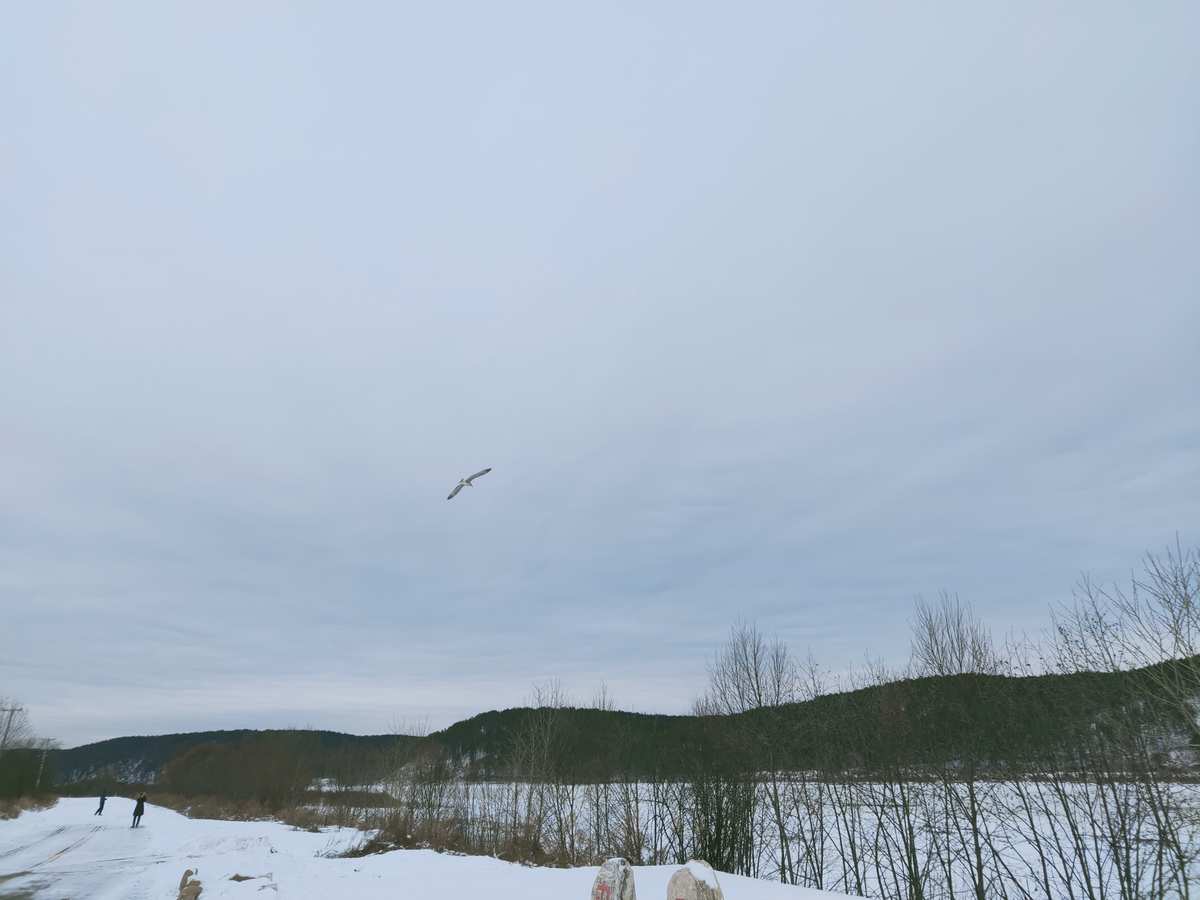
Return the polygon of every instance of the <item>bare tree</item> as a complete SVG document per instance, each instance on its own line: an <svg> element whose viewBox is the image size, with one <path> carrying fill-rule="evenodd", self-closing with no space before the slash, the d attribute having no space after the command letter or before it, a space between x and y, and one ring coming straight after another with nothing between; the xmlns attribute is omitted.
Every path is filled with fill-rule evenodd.
<svg viewBox="0 0 1200 900"><path fill-rule="evenodd" d="M1055 665L1061 672L1120 674L1115 700L1071 753L1083 778L1062 795L1091 799L1081 813L1095 837L1087 849L1090 854L1103 845L1107 868L1114 872L1122 895L1136 896L1145 879L1182 897L1189 897L1191 884L1189 869L1197 851L1178 777L1180 767L1193 763L1200 731L1197 713L1200 691L1200 552L1183 549L1178 541L1159 555L1147 554L1140 574L1132 576L1128 586L1102 587L1086 576L1077 585L1072 604L1055 612ZM1139 849L1148 845L1157 849L1151 861L1140 858Z"/></svg>
<svg viewBox="0 0 1200 900"><path fill-rule="evenodd" d="M709 664L709 688L696 704L696 713L703 715L732 715L763 708L778 706L795 701L798 696L798 673L787 646L777 639L769 640L753 623L739 622L732 627L728 639Z"/></svg>
<svg viewBox="0 0 1200 900"><path fill-rule="evenodd" d="M12 699L0 697L0 756L7 749L27 748L33 745L35 737L27 710L19 703Z"/></svg>
<svg viewBox="0 0 1200 900"><path fill-rule="evenodd" d="M780 881L794 882L796 878L785 798L782 746L784 742L783 723L778 714L779 707L797 701L800 696L799 671L786 644L777 639L770 640L752 623L740 622L734 625L726 642L717 652L708 667L709 686L695 706L696 715L719 716L741 715L744 719L743 733L746 745L742 750L747 753L766 799L778 851L776 866ZM709 778L697 784L709 794L720 781Z"/></svg>
<svg viewBox="0 0 1200 900"><path fill-rule="evenodd" d="M1148 553L1144 558L1142 573L1133 579L1128 592L1114 586L1107 598L1124 623L1126 652L1138 666L1146 668L1147 681L1157 701L1172 709L1180 721L1190 728L1193 742L1200 742L1200 717L1196 714L1200 700L1200 548L1182 548L1177 538L1176 545L1157 555Z"/></svg>
<svg viewBox="0 0 1200 900"><path fill-rule="evenodd" d="M611 712L616 710L616 704L615 699L606 682L602 681L594 693L591 702L591 708L598 710L607 711Z"/></svg>
<svg viewBox="0 0 1200 900"><path fill-rule="evenodd" d="M968 605L963 604L957 595L942 591L934 603L928 603L922 598L917 598L915 616L912 628L912 658L915 671L923 675L993 674L999 669L998 657L989 632Z"/></svg>

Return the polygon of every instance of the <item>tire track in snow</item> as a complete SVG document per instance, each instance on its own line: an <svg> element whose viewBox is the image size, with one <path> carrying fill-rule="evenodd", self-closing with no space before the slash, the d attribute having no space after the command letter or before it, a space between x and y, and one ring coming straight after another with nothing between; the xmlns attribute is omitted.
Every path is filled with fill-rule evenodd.
<svg viewBox="0 0 1200 900"><path fill-rule="evenodd" d="M65 854L77 848L88 841L97 833L102 830L103 826L98 825L90 828L90 830L77 840L58 851L52 854L46 859L29 867L33 870L50 863L60 858Z"/></svg>
<svg viewBox="0 0 1200 900"><path fill-rule="evenodd" d="M15 855L53 838L57 835L65 831L67 826L61 826L46 834L34 840L0 852L0 860Z"/></svg>
<svg viewBox="0 0 1200 900"><path fill-rule="evenodd" d="M85 863L79 863L77 868L68 865L56 867L53 871L56 876L65 876L92 873L96 872L101 867L106 867L105 871L116 873L145 871L152 866L162 864L170 861L172 857L161 855L151 855L143 857L125 857L91 860Z"/></svg>

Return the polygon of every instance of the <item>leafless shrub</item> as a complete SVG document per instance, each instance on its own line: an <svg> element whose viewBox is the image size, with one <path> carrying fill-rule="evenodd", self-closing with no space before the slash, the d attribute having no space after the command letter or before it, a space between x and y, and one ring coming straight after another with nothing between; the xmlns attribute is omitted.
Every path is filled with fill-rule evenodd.
<svg viewBox="0 0 1200 900"><path fill-rule="evenodd" d="M994 674L1000 666L990 633L974 613L970 606L962 603L957 595L942 592L934 603L928 603L922 598L917 598L912 632L912 661L917 674L940 676L967 674Z"/></svg>

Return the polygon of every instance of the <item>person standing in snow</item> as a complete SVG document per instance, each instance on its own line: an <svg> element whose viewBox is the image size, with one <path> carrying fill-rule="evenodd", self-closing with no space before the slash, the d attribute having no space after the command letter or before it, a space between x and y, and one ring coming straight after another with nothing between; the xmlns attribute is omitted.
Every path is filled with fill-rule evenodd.
<svg viewBox="0 0 1200 900"><path fill-rule="evenodd" d="M94 815L102 815L106 801L106 794L102 793L99 798L99 806Z"/></svg>
<svg viewBox="0 0 1200 900"><path fill-rule="evenodd" d="M144 812L146 796L143 792L137 799L133 815L133 823L131 827L134 828L138 827Z"/></svg>

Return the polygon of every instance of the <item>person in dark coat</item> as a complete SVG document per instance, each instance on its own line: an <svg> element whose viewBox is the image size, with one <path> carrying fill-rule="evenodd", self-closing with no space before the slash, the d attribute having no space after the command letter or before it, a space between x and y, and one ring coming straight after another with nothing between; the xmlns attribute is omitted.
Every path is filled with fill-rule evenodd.
<svg viewBox="0 0 1200 900"><path fill-rule="evenodd" d="M99 798L99 806L94 815L102 815L106 801L106 794L102 793Z"/></svg>
<svg viewBox="0 0 1200 900"><path fill-rule="evenodd" d="M133 814L133 823L131 827L135 828L139 826L140 821L144 813L146 797L144 793L138 796Z"/></svg>

